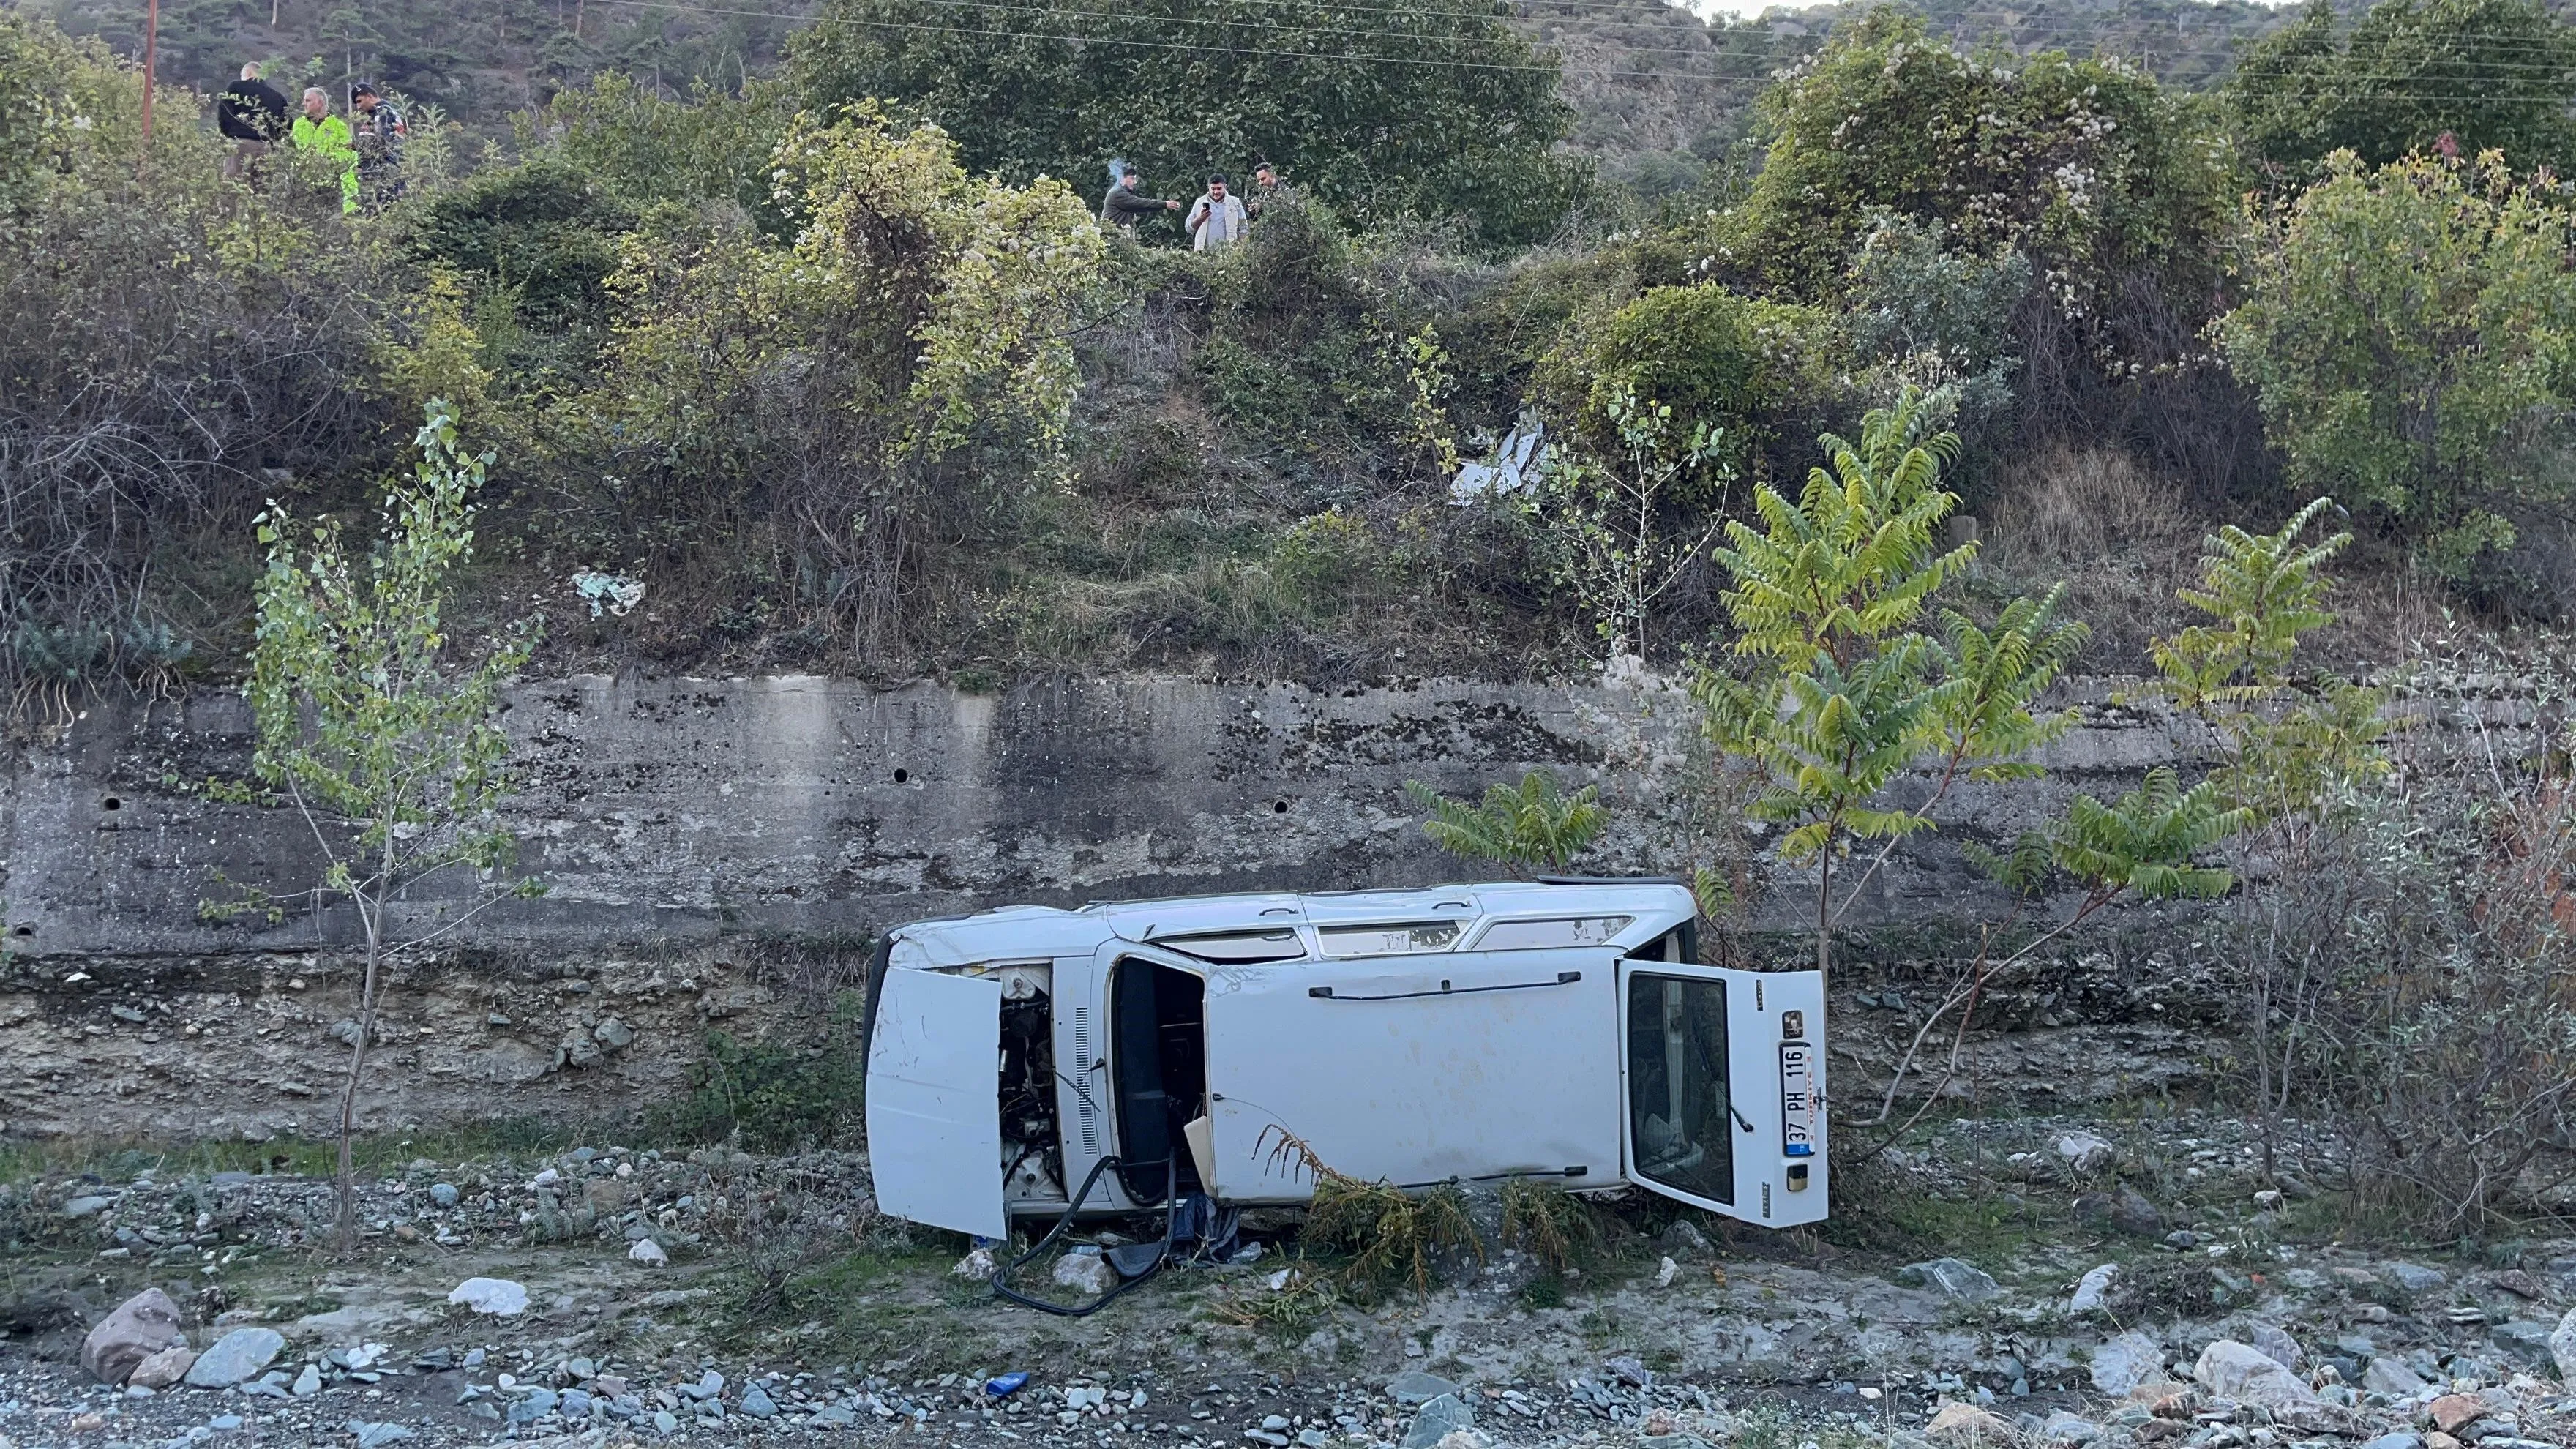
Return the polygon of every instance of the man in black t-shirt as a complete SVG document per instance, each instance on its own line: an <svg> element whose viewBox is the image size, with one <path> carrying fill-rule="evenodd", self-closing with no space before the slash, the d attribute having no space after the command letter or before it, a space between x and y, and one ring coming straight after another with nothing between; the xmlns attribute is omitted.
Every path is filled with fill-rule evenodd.
<svg viewBox="0 0 2576 1449"><path fill-rule="evenodd" d="M218 95L216 104L219 132L235 144L223 165L224 177L238 180L251 160L266 155L273 143L285 134L288 123L288 105L284 95L261 79L261 67L253 62L242 67L239 79Z"/></svg>

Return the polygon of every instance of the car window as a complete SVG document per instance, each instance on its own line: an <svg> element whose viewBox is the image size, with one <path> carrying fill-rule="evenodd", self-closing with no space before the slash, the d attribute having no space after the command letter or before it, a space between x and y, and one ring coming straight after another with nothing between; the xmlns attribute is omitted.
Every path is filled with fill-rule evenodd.
<svg viewBox="0 0 2576 1449"><path fill-rule="evenodd" d="M1536 920L1503 920L1488 927L1476 943L1475 949L1489 951L1546 949L1605 944L1631 924L1633 917L1628 914Z"/></svg>
<svg viewBox="0 0 2576 1449"><path fill-rule="evenodd" d="M1276 927L1262 930L1213 933L1153 938L1155 944L1213 963L1258 963L1298 959L1307 954L1301 937L1293 928Z"/></svg>
<svg viewBox="0 0 2576 1449"><path fill-rule="evenodd" d="M1459 922L1448 920L1428 920L1372 924L1339 925L1320 928L1318 934L1324 953L1333 956L1395 955L1447 951L1461 934Z"/></svg>
<svg viewBox="0 0 2576 1449"><path fill-rule="evenodd" d="M1733 1202L1732 1125L1729 1099L1725 986L1722 981L1635 972L1628 977L1628 1079L1631 1143L1639 1176L1684 1193L1729 1205Z"/></svg>

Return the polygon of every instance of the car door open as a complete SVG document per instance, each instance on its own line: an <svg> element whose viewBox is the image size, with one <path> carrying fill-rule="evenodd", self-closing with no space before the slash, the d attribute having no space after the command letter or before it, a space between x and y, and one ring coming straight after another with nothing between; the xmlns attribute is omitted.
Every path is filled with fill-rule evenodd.
<svg viewBox="0 0 2576 1449"><path fill-rule="evenodd" d="M880 1210L911 1221L997 1239L1009 1236L1004 1192L999 1109L1000 1016L1003 988L997 980L924 970L894 970L882 977L869 1053L865 1111L872 1176Z"/></svg>
<svg viewBox="0 0 2576 1449"><path fill-rule="evenodd" d="M1778 1227L1819 1221L1827 1212L1822 978L1815 972L1759 973L1629 956L1619 963L1623 1170L1628 1180L1651 1191L1750 1223Z"/></svg>

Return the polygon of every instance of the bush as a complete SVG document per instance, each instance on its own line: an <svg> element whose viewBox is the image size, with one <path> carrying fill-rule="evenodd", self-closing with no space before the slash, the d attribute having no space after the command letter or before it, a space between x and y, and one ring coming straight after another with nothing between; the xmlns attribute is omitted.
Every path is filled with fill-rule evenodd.
<svg viewBox="0 0 2576 1449"><path fill-rule="evenodd" d="M2566 264L2564 241L2570 218L2552 180L2519 181L2492 155L2472 165L2418 157L2373 171L2345 153L2329 163L2329 177L2270 219L2253 258L2247 299L2218 325L2228 365L2258 391L2269 436L2287 457L2288 482L2299 493L2351 490L2446 579L2473 584L2484 571L2483 556L2512 547L2521 526L2556 513L2571 495L2559 433L2576 402L2576 276Z"/></svg>
<svg viewBox="0 0 2576 1449"><path fill-rule="evenodd" d="M859 1143L864 1137L865 1064L844 1041L848 1031L828 1029L819 1039L774 1039L748 1043L720 1031L708 1031L703 1059L691 1070L689 1094L653 1114L651 1126L658 1133L704 1144L738 1138L741 1145L756 1151L775 1152ZM845 993L834 1005L829 1018L834 1029L855 1026L856 998Z"/></svg>
<svg viewBox="0 0 2576 1449"><path fill-rule="evenodd" d="M1579 387L1579 403L1562 408L1595 446L1616 451L1619 430L1610 416L1613 400L1622 396L1670 407L1683 429L1703 422L1730 435L1719 460L1732 467L1742 461L1766 418L1794 402L1805 402L1842 357L1832 314L1799 305L1744 298L1716 284L1651 287L1575 340L1550 371L1560 397Z"/></svg>

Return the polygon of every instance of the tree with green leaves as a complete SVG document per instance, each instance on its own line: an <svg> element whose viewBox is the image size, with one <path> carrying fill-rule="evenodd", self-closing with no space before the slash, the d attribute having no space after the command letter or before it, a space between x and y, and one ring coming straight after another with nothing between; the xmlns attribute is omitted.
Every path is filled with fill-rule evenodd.
<svg viewBox="0 0 2576 1449"><path fill-rule="evenodd" d="M2446 579L2483 581L2482 559L2515 543L2517 517L2562 506L2570 495L2558 438L2576 400L2576 270L2567 263L2571 219L2552 182L2517 180L2495 156L2464 164L2419 156L2374 171L2347 153L2329 160L2327 178L2268 219L2252 255L2245 301L2217 325L2227 365L2258 392L2269 435L2286 457L2290 484L2305 492L2348 487Z"/></svg>
<svg viewBox="0 0 2576 1449"><path fill-rule="evenodd" d="M1724 514L1724 490L1736 474L1726 459L1727 433L1703 421L1684 429L1670 404L1642 399L1622 386L1612 388L1603 410L1617 440L1615 454L1581 442L1551 445L1541 458L1536 487L1526 491L1521 503L1541 524L1555 547L1557 576L1590 615L1612 661L1645 656L1649 623L1657 606L1716 533L1718 524L1689 521Z"/></svg>
<svg viewBox="0 0 2576 1449"><path fill-rule="evenodd" d="M2317 869L2357 790L2387 774L2385 692L2294 668L2301 637L2330 623L2328 562L2352 541L2348 531L2313 538L2316 524L2334 505L2320 496L2268 535L2227 524L2205 541L2200 583L2179 596L2206 620L2151 642L2155 692L2202 725L2212 772L2203 784L2241 818L2245 848L2269 860L2275 882ZM2236 922L2247 962L2246 1041L2254 1057L2253 1088L2263 1132L2266 1175L2272 1172L2278 1119L2287 1108L2307 1042L2315 998L2333 979L2329 969L2280 945L2302 933L2284 929L2285 891L2278 884L2243 898Z"/></svg>
<svg viewBox="0 0 2576 1449"><path fill-rule="evenodd" d="M1998 50L1977 54L1932 34L1920 16L1889 5L1837 26L1821 52L1788 68L1758 103L1767 154L1749 195L1726 224L1724 266L1808 301L1839 299L1849 286L1855 254L1887 216L1942 227L1946 243L1968 258L2023 253L2072 312L2102 306L2121 279L2140 271L2208 278L2210 238L2224 226L2234 205L2224 150L2188 106L2133 65L2046 50L2021 58Z"/></svg>
<svg viewBox="0 0 2576 1449"><path fill-rule="evenodd" d="M2322 174L2332 153L2349 150L2370 166L2444 146L2464 157L2498 149L2517 170L2563 169L2576 158L2576 32L2538 0L2381 0L2346 26L2331 0L2310 0L2295 22L2245 46L2220 95L2249 163L2276 182L2300 186Z"/></svg>
<svg viewBox="0 0 2576 1449"><path fill-rule="evenodd" d="M1526 876L1545 871L1564 871L1603 831L1608 820L1596 785L1565 794L1552 774L1543 770L1527 772L1517 788L1499 782L1489 786L1477 804L1448 799L1423 782L1408 781L1406 795L1429 815L1423 826L1426 835L1443 849L1466 860L1495 862Z"/></svg>
<svg viewBox="0 0 2576 1449"><path fill-rule="evenodd" d="M966 14L931 0L828 0L794 49L794 73L814 108L875 96L938 124L957 138L967 167L1023 184L1043 174L1076 182L1091 199L1106 191L1113 159L1138 164L1153 195L1187 198L1216 170L1244 185L1251 165L1266 158L1287 167L1292 181L1364 225L1401 216L1466 220L1475 238L1490 247L1535 241L1555 230L1584 178L1554 151L1572 117L1557 95L1557 64L1513 28L1509 9L1486 0L1430 0L1351 15L1280 0L1146 0L1124 7L1026 7Z"/></svg>
<svg viewBox="0 0 2576 1449"><path fill-rule="evenodd" d="M458 571L472 556L475 504L492 455L468 456L459 445L454 414L443 401L432 401L416 440L420 455L411 478L387 488L380 536L361 554L332 521L307 527L273 503L256 524L269 558L256 589L257 629L246 690L257 730L252 772L264 795L302 818L322 865L317 882L297 892L253 894L208 906L215 914L344 903L356 915L363 970L338 1121L338 1243L344 1254L356 1243L352 1142L359 1094L392 962L440 937L488 903L532 888L499 875L515 858L515 836L496 813L511 789L499 691L527 661L537 634L533 619L498 638L471 644L451 638L445 614ZM406 899L422 883L455 872L470 876L474 903L443 919L423 919Z"/></svg>
<svg viewBox="0 0 2576 1449"><path fill-rule="evenodd" d="M1816 958L1819 971L1830 970L1835 863L1861 840L1895 841L1933 827L1932 809L1961 778L2020 778L2036 771L2023 757L2072 726L2073 714L2035 715L2030 706L2082 647L2084 627L2058 618L2058 596L2016 600L1989 629L1956 610L1943 611L1940 637L1921 627L1929 599L1973 557L1973 544L1941 551L1933 536L1958 499L1940 486L1941 464L1958 447L1955 434L1929 434L1926 398L1909 390L1894 408L1869 412L1857 441L1821 438L1830 465L1815 467L1797 499L1763 483L1752 500L1763 527L1736 519L1715 556L1733 583L1721 598L1738 633L1731 651L1745 667L1738 673L1702 666L1692 682L1712 742L1752 765L1766 784L1752 806L1754 817L1789 827L1779 846L1783 859L1817 864ZM1929 759L1937 782L1928 797L1909 805L1884 798L1896 778Z"/></svg>

